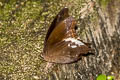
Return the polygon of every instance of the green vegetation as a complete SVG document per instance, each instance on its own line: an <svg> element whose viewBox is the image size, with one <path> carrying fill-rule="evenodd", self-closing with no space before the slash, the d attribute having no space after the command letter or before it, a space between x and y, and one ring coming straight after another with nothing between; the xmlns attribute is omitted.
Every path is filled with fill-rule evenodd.
<svg viewBox="0 0 120 80"><path fill-rule="evenodd" d="M106 80L106 75L102 74L98 76L97 79L98 80Z"/></svg>
<svg viewBox="0 0 120 80"><path fill-rule="evenodd" d="M114 77L112 76L107 76L103 74L102 74L98 76L97 79L98 80L114 80Z"/></svg>

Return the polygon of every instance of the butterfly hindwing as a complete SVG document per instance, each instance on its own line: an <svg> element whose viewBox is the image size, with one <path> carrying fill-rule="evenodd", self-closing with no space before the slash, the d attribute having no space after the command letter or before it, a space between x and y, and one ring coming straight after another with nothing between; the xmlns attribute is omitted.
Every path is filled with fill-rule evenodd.
<svg viewBox="0 0 120 80"><path fill-rule="evenodd" d="M50 50L49 49L48 54L45 55L45 57L46 61L50 62L59 63L69 63L74 62L80 59L80 56L86 53L91 49L89 48L82 42L74 38L67 38L62 41L52 46Z"/></svg>

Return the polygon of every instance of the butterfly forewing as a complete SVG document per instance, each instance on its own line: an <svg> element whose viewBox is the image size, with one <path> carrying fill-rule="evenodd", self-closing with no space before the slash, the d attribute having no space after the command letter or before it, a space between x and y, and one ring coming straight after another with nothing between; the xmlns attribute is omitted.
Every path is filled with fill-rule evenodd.
<svg viewBox="0 0 120 80"><path fill-rule="evenodd" d="M62 9L55 18L52 23L48 30L48 33L47 31L46 37L44 42L44 46L46 46L46 43L51 33L55 28L55 26L56 28L58 24L66 18L69 17L68 10L68 8L66 7Z"/></svg>
<svg viewBox="0 0 120 80"><path fill-rule="evenodd" d="M74 35L76 34L74 30L74 27L73 26L75 26L76 25L76 21L71 17L66 18L65 20L62 21L61 23L58 24L57 27L55 27L55 29L51 32L51 35L49 37L46 43L47 44L47 46L51 46L63 40L64 39L68 37L74 37ZM72 28L73 27L73 28Z"/></svg>

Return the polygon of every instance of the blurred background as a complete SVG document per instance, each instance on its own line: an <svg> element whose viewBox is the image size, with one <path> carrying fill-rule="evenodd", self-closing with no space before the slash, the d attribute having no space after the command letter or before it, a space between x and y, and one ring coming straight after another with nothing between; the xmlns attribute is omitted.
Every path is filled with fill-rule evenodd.
<svg viewBox="0 0 120 80"><path fill-rule="evenodd" d="M91 4L91 0L0 0L0 80L96 80L96 77L100 74L111 75L115 77L115 80L120 80L120 8L119 3L120 5L120 0L93 0L92 7ZM92 44L92 48L95 49L95 54L84 57L79 61L75 63L71 64L54 64L54 67L50 69L47 73L43 70L47 63L40 58L42 57L40 57L43 47L45 36L50 25L52 21L60 10L65 7L69 7L69 14L74 17L77 21L77 24L78 28L77 33L81 39L87 42L91 42Z"/></svg>

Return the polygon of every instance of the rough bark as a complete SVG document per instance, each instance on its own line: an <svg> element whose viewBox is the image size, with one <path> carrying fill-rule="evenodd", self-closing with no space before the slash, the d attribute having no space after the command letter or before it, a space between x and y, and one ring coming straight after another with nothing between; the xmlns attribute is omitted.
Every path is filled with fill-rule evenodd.
<svg viewBox="0 0 120 80"><path fill-rule="evenodd" d="M111 75L115 76L115 80L119 80L120 78L120 8L118 2L120 1L117 1L111 0L107 6L106 10L102 9L97 3L97 12L98 20L97 20L94 22L88 19L85 23L83 20L83 22L88 25L84 26L85 28L86 35L85 40L90 40L92 43L92 48L96 49L94 55L88 55L84 56L81 60L75 63L71 64L67 64L59 65L57 63L56 69L51 69L53 70L49 73L47 74L51 75L49 77L50 80L95 80L98 75L101 74ZM46 78L47 80L47 77Z"/></svg>

